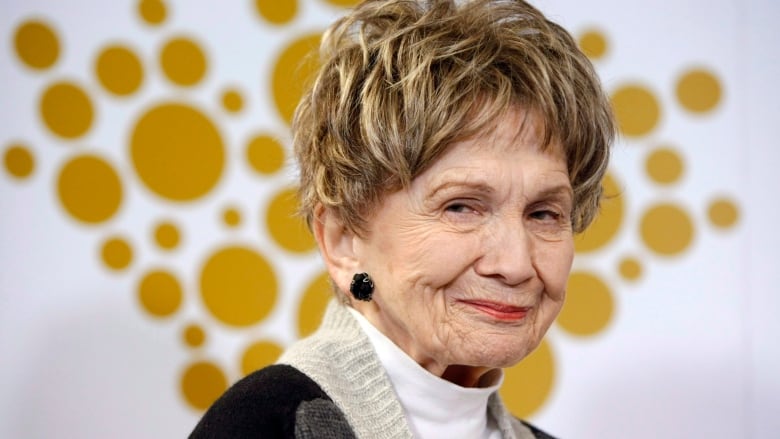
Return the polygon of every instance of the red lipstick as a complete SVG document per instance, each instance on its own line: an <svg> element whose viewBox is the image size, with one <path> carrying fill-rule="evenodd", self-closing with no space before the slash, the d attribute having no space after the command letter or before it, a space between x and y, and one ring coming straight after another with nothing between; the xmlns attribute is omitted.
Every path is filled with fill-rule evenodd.
<svg viewBox="0 0 780 439"><path fill-rule="evenodd" d="M462 302L498 320L505 321L518 321L523 319L527 314L531 307L521 307L495 302L483 300L464 300Z"/></svg>

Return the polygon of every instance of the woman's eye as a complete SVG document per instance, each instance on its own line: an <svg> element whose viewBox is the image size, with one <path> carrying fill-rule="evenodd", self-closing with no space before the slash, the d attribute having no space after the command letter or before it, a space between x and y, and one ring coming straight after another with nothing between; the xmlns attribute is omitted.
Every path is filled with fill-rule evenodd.
<svg viewBox="0 0 780 439"><path fill-rule="evenodd" d="M472 212L475 210L473 209L467 205L462 203L455 203L448 205L445 210L448 212L459 213L467 213Z"/></svg>
<svg viewBox="0 0 780 439"><path fill-rule="evenodd" d="M531 217L536 220L548 222L556 222L560 219L561 215L560 213L550 210L540 210L532 212Z"/></svg>

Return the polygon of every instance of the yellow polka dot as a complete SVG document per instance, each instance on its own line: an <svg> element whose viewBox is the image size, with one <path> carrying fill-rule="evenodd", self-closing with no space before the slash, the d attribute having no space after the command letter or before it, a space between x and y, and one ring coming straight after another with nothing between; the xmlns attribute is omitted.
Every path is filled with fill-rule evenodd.
<svg viewBox="0 0 780 439"><path fill-rule="evenodd" d="M285 24L294 18L298 10L297 0L255 0L255 7L260 16L269 22L275 24Z"/></svg>
<svg viewBox="0 0 780 439"><path fill-rule="evenodd" d="M572 334L584 336L596 334L604 329L610 321L613 313L613 301L612 294L607 284L594 274L585 272L575 272L570 276L568 284L565 304L558 318L558 323L563 329Z"/></svg>
<svg viewBox="0 0 780 439"><path fill-rule="evenodd" d="M119 96L126 96L135 92L141 84L143 79L143 69L138 56L129 49L121 46L110 46L102 50L98 56L95 67L96 73L101 84L107 91Z"/></svg>
<svg viewBox="0 0 780 439"><path fill-rule="evenodd" d="M267 175L277 172L282 168L285 158L285 149L275 138L265 135L260 135L253 138L247 146L246 153L248 162L256 172Z"/></svg>
<svg viewBox="0 0 780 439"><path fill-rule="evenodd" d="M86 133L91 127L93 118L93 106L89 97L79 86L68 82L58 82L46 89L40 101L40 112L43 120L48 129L55 134L67 139L72 139L80 137Z"/></svg>
<svg viewBox="0 0 780 439"><path fill-rule="evenodd" d="M670 148L659 148L651 153L648 157L645 164L646 171L652 180L660 184L668 184L677 182L680 178L683 172L683 161L679 154L674 150Z"/></svg>
<svg viewBox="0 0 780 439"><path fill-rule="evenodd" d="M49 25L40 21L33 20L25 22L17 28L14 38L14 44L17 55L26 66L36 69L46 69L50 67L57 61L60 51L60 47L58 39L56 35Z"/></svg>
<svg viewBox="0 0 780 439"><path fill-rule="evenodd" d="M503 384L499 392L502 400L513 415L523 418L528 418L541 408L550 396L554 384L556 369L552 351L547 341L543 340L537 349L515 366L505 369L505 375Z"/></svg>
<svg viewBox="0 0 780 439"><path fill-rule="evenodd" d="M63 166L58 177L57 183L59 199L66 211L77 220L88 223L101 223L111 218L119 209L123 196L121 183L117 174L111 165L100 157L89 155L82 155L72 159Z"/></svg>
<svg viewBox="0 0 780 439"><path fill-rule="evenodd" d="M277 297L277 281L271 266L264 257L253 250L244 247L232 246L219 250L210 256L203 268L200 277L200 288L203 301L208 310L218 319L226 324L239 327L252 325L262 320L273 310Z"/></svg>
<svg viewBox="0 0 780 439"><path fill-rule="evenodd" d="M653 251L662 255L675 255L685 250L691 243L694 231L692 222L687 213L681 208L672 204L662 203L649 208L644 214L641 220L641 236L646 246Z"/></svg>
<svg viewBox="0 0 780 439"><path fill-rule="evenodd" d="M200 361L192 364L185 369L182 375L181 382L181 388L185 401L197 410L205 410L227 389L228 383L225 374L216 364L206 361Z"/></svg>
<svg viewBox="0 0 780 439"><path fill-rule="evenodd" d="M720 198L711 202L708 209L708 216L711 223L715 226L721 228L730 228L738 221L739 213L736 204L730 200L722 198Z"/></svg>
<svg viewBox="0 0 780 439"><path fill-rule="evenodd" d="M243 108L243 99L241 94L236 89L230 89L225 91L222 95L222 104L225 110L231 113L236 113L240 112Z"/></svg>
<svg viewBox="0 0 780 439"><path fill-rule="evenodd" d="M357 5L361 0L326 0L326 2L332 5L340 7L353 7Z"/></svg>
<svg viewBox="0 0 780 439"><path fill-rule="evenodd" d="M319 66L317 56L321 35L320 33L307 35L296 40L284 49L274 67L272 79L272 91L276 107L283 120L290 124L295 109L302 96L305 85L313 79L313 75Z"/></svg>
<svg viewBox="0 0 780 439"><path fill-rule="evenodd" d="M326 307L330 299L334 297L331 288L328 273L324 271L309 283L304 292L299 306L297 319L298 323L298 334L300 338L306 337L315 331L320 325Z"/></svg>
<svg viewBox="0 0 780 439"><path fill-rule="evenodd" d="M170 81L181 86L191 86L199 83L206 73L207 67L206 57L204 53L197 43L187 38L180 37L168 41L163 48L160 57L160 62L164 72Z"/></svg>
<svg viewBox="0 0 780 439"><path fill-rule="evenodd" d="M266 366L274 363L282 353L282 347L275 343L270 341L258 341L249 346L245 351L242 357L241 363L243 375L247 375Z"/></svg>
<svg viewBox="0 0 780 439"><path fill-rule="evenodd" d="M722 92L720 82L714 74L706 70L700 69L691 69L683 74L678 80L676 90L677 97L681 106L689 111L696 113L704 113L712 110L717 106L720 101Z"/></svg>
<svg viewBox="0 0 780 439"><path fill-rule="evenodd" d="M609 172L603 182L603 197L600 210L598 215L591 225L582 233L575 237L575 248L577 252L587 252L596 250L602 248L612 240L619 230L622 224L624 216L624 204L622 195L617 182Z"/></svg>
<svg viewBox="0 0 780 439"><path fill-rule="evenodd" d="M125 239L118 237L114 237L106 240L101 248L101 257L105 265L109 268L115 270L121 270L129 266L132 261L133 255L132 249L130 245Z"/></svg>
<svg viewBox="0 0 780 439"><path fill-rule="evenodd" d="M141 0L138 4L138 13L143 21L151 25L157 25L163 22L168 14L165 8L165 4L160 0Z"/></svg>
<svg viewBox="0 0 780 439"><path fill-rule="evenodd" d="M4 164L8 173L15 178L22 179L29 177L33 172L35 165L35 161L33 156L29 149L26 146L18 144L13 144L4 152Z"/></svg>
<svg viewBox="0 0 780 439"><path fill-rule="evenodd" d="M231 228L239 226L241 222L241 214L238 209L233 207L228 207L223 212L223 220L224 224Z"/></svg>
<svg viewBox="0 0 780 439"><path fill-rule="evenodd" d="M194 108L183 104L170 103L156 106L144 114L133 129L130 143L132 160L136 171L141 179L150 190L163 197L175 201L190 201L206 195L217 183L221 177L225 160L223 141L213 122L205 115Z"/></svg>
<svg viewBox="0 0 780 439"><path fill-rule="evenodd" d="M608 48L607 40L603 33L597 30L590 30L583 33L580 37L578 42L581 49L588 57L595 60L603 58L607 52Z"/></svg>
<svg viewBox="0 0 780 439"><path fill-rule="evenodd" d="M161 249L170 250L175 249L178 245L180 241L180 234L178 229L175 224L168 222L162 222L155 227L154 234L155 241Z"/></svg>
<svg viewBox="0 0 780 439"><path fill-rule="evenodd" d="M192 348L196 348L202 346L205 341L206 336L204 331L200 325L194 324L190 324L184 329L183 333L183 337L184 343L188 346Z"/></svg>
<svg viewBox="0 0 780 439"><path fill-rule="evenodd" d="M150 25L159 25L166 19L167 13L165 4L160 0L141 0L138 5L138 11L143 21Z"/></svg>
<svg viewBox="0 0 780 439"><path fill-rule="evenodd" d="M304 223L296 214L298 203L296 194L293 189L285 189L278 193L271 202L268 208L266 219L268 230L278 245L289 251L296 253L303 253L314 249L316 244L312 235Z"/></svg>
<svg viewBox="0 0 780 439"><path fill-rule="evenodd" d="M639 85L628 85L620 88L612 94L611 99L615 114L618 121L621 132L626 136L637 137L646 135L656 128L660 118L660 106L658 100L649 89Z"/></svg>
<svg viewBox="0 0 780 439"><path fill-rule="evenodd" d="M138 296L141 304L144 310L153 316L158 317L166 317L171 315L177 311L182 301L183 294L180 283L172 273L160 270L155 270L146 274L142 279L138 288Z"/></svg>
<svg viewBox="0 0 780 439"><path fill-rule="evenodd" d="M626 257L620 261L619 266L619 270L620 274L624 279L629 280L637 280L641 276L642 272L642 267L640 261L635 258L631 257Z"/></svg>

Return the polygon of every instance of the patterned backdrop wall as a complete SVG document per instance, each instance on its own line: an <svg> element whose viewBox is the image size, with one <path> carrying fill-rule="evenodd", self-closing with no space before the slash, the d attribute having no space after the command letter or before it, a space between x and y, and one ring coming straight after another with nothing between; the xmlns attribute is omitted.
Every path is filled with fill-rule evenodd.
<svg viewBox="0 0 780 439"><path fill-rule="evenodd" d="M330 296L328 282L309 232L296 217L289 128L292 112L318 60L311 56L326 25L356 2L348 0L245 0L219 3L205 0L41 1L4 0L0 5L1 126L0 219L0 437L181 437L190 430L204 409L235 380L274 361L286 346L313 331ZM769 341L778 327L767 308L777 310L779 301L765 292L776 290L776 202L776 144L777 92L759 85L777 69L776 31L769 25L780 9L767 1L680 0L670 9L645 1L538 0L535 4L569 29L600 72L618 117L621 135L605 185L607 197L598 220L576 240L577 257L569 283L567 303L544 343L528 358L507 372L501 394L512 411L563 437L654 438L663 427L665 437L767 437L777 425L779 346Z"/></svg>

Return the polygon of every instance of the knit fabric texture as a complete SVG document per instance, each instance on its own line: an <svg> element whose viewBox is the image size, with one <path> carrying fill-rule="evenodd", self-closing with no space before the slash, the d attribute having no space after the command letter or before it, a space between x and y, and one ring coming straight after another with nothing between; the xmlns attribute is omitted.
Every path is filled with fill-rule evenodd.
<svg viewBox="0 0 780 439"><path fill-rule="evenodd" d="M278 363L293 366L315 381L343 413L357 437L366 439L413 438L406 421L402 407L368 337L362 331L359 324L343 305L335 300L331 300L319 329L309 337L296 343L282 355ZM533 439L537 437L530 428L509 414L496 392L488 401L488 413L495 420L504 439Z"/></svg>

